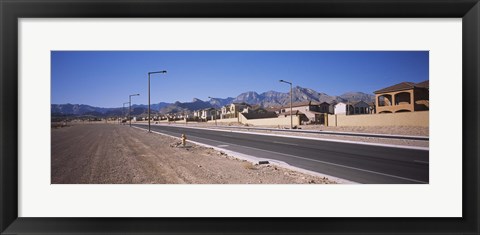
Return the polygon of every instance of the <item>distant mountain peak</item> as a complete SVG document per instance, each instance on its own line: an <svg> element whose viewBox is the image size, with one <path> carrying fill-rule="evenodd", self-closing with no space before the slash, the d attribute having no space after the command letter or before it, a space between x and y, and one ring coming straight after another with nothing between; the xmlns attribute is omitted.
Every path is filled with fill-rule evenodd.
<svg viewBox="0 0 480 235"><path fill-rule="evenodd" d="M324 102L330 103L335 102L344 101L351 98L350 96L354 97L356 101L356 99L370 102L374 100L374 96L370 95L360 92L354 92L343 97L339 96L331 96L325 93L321 92L317 92L316 90L310 88L306 88L297 85L292 88L293 92L292 97L293 102L305 102L309 101L321 103ZM271 90L260 94L251 91L247 92L241 94L235 98L235 102L243 102L248 103L252 105L260 105L264 107L270 107L286 105L290 103L290 91L284 92L279 92Z"/></svg>
<svg viewBox="0 0 480 235"><path fill-rule="evenodd" d="M248 91L240 94L234 98L230 97L226 98L211 98L207 102L197 98L193 98L191 102L187 102L183 103L178 101L174 103L167 103L161 102L151 105L151 110L162 113L175 113L190 112L213 107L217 109L232 103L247 103L251 105L256 105L264 107L276 107L290 104L290 91L284 92L280 92L271 90L260 94L254 91ZM350 91L338 96L332 96L322 92L319 92L313 89L301 87L297 85L293 90L292 99L294 103L311 101L317 103L327 102L328 103L337 102L358 101L373 102L376 97L372 94L368 94L361 92L356 92ZM51 111L52 115L81 115L93 113L104 116L124 115L123 108L102 108L79 104L72 104L51 104ZM148 105L132 105L134 115L147 113Z"/></svg>
<svg viewBox="0 0 480 235"><path fill-rule="evenodd" d="M367 94L362 92L352 92L352 91L343 94L339 96L344 101L363 101L368 102L366 103L372 102L375 100L375 96L371 94Z"/></svg>

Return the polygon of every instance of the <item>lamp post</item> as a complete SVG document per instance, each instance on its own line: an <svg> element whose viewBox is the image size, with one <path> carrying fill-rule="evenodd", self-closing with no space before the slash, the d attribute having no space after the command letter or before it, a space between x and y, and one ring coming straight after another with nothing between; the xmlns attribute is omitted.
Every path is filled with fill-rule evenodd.
<svg viewBox="0 0 480 235"><path fill-rule="evenodd" d="M214 111L214 117L216 127L217 125L216 114L217 110L215 109L214 108L215 113ZM209 96L209 97L207 98L212 99L214 98Z"/></svg>
<svg viewBox="0 0 480 235"><path fill-rule="evenodd" d="M290 129L293 129L293 114L292 110L293 94L293 90L292 83L284 80L279 80L279 82L286 83L290 85L290 108L291 124Z"/></svg>
<svg viewBox="0 0 480 235"><path fill-rule="evenodd" d="M151 111L150 110L150 80L151 74L163 73L167 73L167 71L165 70L161 71L151 72L148 72L148 132L151 132L150 115Z"/></svg>
<svg viewBox="0 0 480 235"><path fill-rule="evenodd" d="M123 114L122 120L123 122L123 117L124 119L126 115L125 114L125 104L129 104L129 102L125 102L124 104L123 102L122 116Z"/></svg>
<svg viewBox="0 0 480 235"><path fill-rule="evenodd" d="M346 111L346 115L349 115L349 100L347 97Z"/></svg>
<svg viewBox="0 0 480 235"><path fill-rule="evenodd" d="M131 97L134 96L138 96L141 94L131 94L133 95L129 95L129 110L128 115L129 121L129 125L131 128L131 115L130 117L131 111Z"/></svg>

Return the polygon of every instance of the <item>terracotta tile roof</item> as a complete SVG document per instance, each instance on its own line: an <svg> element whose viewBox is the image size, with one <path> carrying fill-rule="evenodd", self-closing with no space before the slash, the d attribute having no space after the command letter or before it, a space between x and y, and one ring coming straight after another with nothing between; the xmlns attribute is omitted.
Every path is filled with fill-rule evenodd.
<svg viewBox="0 0 480 235"><path fill-rule="evenodd" d="M381 89L374 92L376 94L380 93L384 93L396 91L406 90L413 89L414 85L414 83L410 82L401 82L403 83L396 84L392 86Z"/></svg>
<svg viewBox="0 0 480 235"><path fill-rule="evenodd" d="M422 88L428 88L429 86L429 80L425 80L427 81L420 82L420 83L406 82L399 83L392 86L381 89L374 92L375 94L391 92L397 91L408 90L415 88L413 87Z"/></svg>
<svg viewBox="0 0 480 235"><path fill-rule="evenodd" d="M415 84L415 87L424 88L429 88L429 80L428 80Z"/></svg>
<svg viewBox="0 0 480 235"><path fill-rule="evenodd" d="M317 102L307 101L303 102L300 102L294 103L293 102L292 107L299 107L312 105L313 106L320 105ZM282 109L285 108L289 108L290 106L289 102L288 104L281 107Z"/></svg>

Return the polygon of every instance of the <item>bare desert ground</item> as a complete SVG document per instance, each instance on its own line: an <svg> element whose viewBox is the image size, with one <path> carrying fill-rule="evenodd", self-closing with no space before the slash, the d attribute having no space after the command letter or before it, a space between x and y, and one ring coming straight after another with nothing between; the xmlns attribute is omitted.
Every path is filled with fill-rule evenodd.
<svg viewBox="0 0 480 235"><path fill-rule="evenodd" d="M75 124L57 128L52 128L51 183L56 184L280 184L337 183L327 178L310 175L271 165L256 165L246 161L240 160L209 148L198 146L188 143L186 148L178 146L179 139L151 133L124 125L106 124Z"/></svg>

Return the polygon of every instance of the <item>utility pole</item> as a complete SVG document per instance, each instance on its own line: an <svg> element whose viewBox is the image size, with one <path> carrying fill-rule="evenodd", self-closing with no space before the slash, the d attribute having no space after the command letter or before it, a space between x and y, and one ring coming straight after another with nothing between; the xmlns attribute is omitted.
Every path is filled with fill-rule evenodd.
<svg viewBox="0 0 480 235"><path fill-rule="evenodd" d="M128 114L130 115L128 115L129 121L129 125L131 128L131 97L134 96L138 96L141 94L131 94L133 95L129 95L129 110Z"/></svg>
<svg viewBox="0 0 480 235"><path fill-rule="evenodd" d="M150 116L151 114L150 107L150 78L151 74L163 73L167 73L167 71L165 70L161 71L151 72L148 72L148 132L151 132L151 127L150 118L151 120Z"/></svg>
<svg viewBox="0 0 480 235"><path fill-rule="evenodd" d="M125 102L124 104L123 102L122 116L122 122L124 117L125 118L126 115L125 110L125 104L129 104L129 102Z"/></svg>
<svg viewBox="0 0 480 235"><path fill-rule="evenodd" d="M289 84L290 86L290 110L291 122L290 129L293 129L293 114L292 110L293 96L293 88L292 83L284 80L280 80L280 82Z"/></svg>

